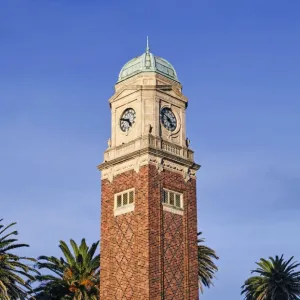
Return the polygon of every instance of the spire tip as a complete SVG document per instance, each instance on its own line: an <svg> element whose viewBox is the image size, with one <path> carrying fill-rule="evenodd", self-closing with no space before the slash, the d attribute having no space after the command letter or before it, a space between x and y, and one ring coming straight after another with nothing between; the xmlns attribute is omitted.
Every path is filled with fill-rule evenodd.
<svg viewBox="0 0 300 300"><path fill-rule="evenodd" d="M147 35L147 42L146 49L146 53L149 53L150 52L149 43L149 39Z"/></svg>

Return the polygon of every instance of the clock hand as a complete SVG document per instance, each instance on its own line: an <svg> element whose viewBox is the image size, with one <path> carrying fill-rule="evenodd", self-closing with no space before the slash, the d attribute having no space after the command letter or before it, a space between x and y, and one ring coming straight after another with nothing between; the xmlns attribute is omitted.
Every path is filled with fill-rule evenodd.
<svg viewBox="0 0 300 300"><path fill-rule="evenodd" d="M132 123L130 120L131 119L126 119L122 118L121 120L128 122L131 127Z"/></svg>
<svg viewBox="0 0 300 300"><path fill-rule="evenodd" d="M170 124L172 122L170 118L165 114L164 115L168 120Z"/></svg>

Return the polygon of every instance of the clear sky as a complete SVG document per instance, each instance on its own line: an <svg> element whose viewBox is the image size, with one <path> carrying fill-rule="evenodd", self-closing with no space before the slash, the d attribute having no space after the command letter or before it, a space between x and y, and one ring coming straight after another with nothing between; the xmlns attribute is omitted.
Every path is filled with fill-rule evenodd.
<svg viewBox="0 0 300 300"><path fill-rule="evenodd" d="M17 221L20 241L29 243L31 247L24 252L27 256L59 255L58 241L72 238L79 242L85 236L89 244L100 238L100 174L95 167L102 161L110 133L110 113L108 102L121 67L130 59L145 52L146 35L150 36L151 52L168 60L174 65L189 101L187 116L188 135L197 160L202 166L198 174L198 226L204 233L208 245L215 249L220 257L215 287L205 291L203 300L241 300L240 288L259 258L283 253L288 257L293 255L300 261L299 227L300 195L300 1L238 0L154 1L38 0L0 0L0 218L4 218L6 223Z"/></svg>

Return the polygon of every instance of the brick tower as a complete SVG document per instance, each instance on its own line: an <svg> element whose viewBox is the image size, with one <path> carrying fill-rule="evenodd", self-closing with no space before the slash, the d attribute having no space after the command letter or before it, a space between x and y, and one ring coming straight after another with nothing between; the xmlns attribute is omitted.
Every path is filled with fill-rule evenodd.
<svg viewBox="0 0 300 300"><path fill-rule="evenodd" d="M104 162L98 166L102 173L101 226L101 253L100 300L198 300L198 291L196 180L194 175L200 166L194 162L193 152L189 147L189 142L186 137L185 114L187 99L182 93L182 87L173 66L165 60L152 54L147 44L146 52L140 56L129 61L121 70L118 81L115 86L115 93L109 100L111 111L111 137L108 142L108 148L104 154Z"/></svg>

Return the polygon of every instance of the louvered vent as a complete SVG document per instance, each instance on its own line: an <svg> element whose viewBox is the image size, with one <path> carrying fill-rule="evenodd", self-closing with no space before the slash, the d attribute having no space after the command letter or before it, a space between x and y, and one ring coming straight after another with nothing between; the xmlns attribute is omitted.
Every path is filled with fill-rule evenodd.
<svg viewBox="0 0 300 300"><path fill-rule="evenodd" d="M131 190L128 190L115 194L115 203L114 205L115 209L115 213L114 211L115 216L118 215L129 212L134 210L134 201L135 193L134 189L129 189Z"/></svg>
<svg viewBox="0 0 300 300"><path fill-rule="evenodd" d="M172 191L165 189L163 191L163 195L162 200L163 204L165 204L169 206L171 206L178 209L183 209L183 195L180 193Z"/></svg>

